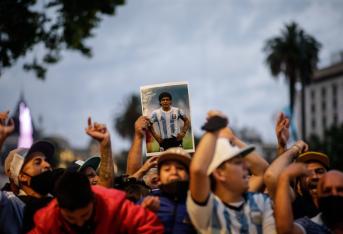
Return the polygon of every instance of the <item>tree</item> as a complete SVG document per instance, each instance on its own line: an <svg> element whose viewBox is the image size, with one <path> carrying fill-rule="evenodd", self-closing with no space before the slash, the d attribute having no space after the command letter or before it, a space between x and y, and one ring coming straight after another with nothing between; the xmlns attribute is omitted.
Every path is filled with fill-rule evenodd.
<svg viewBox="0 0 343 234"><path fill-rule="evenodd" d="M123 112L116 117L115 116L114 123L115 129L119 134L120 136L124 138L129 138L127 139L132 140L134 136L134 124L138 117L142 115L141 111L141 107L140 100L139 96L132 94L129 98L127 103Z"/></svg>
<svg viewBox="0 0 343 234"><path fill-rule="evenodd" d="M44 79L46 75L47 66L58 62L61 58L61 50L74 50L80 52L83 56L92 57L91 49L85 44L85 40L93 36L92 30L98 26L103 15L114 15L117 6L125 3L125 0L103 0L99 1L89 0L48 0L44 1L28 0L2 0L0 4L0 77L2 69L12 67L19 58L23 58L29 54L33 54L32 61L23 64L23 68L28 71L33 70L38 78ZM44 50L43 54L40 56L34 51L37 47Z"/></svg>
<svg viewBox="0 0 343 234"><path fill-rule="evenodd" d="M281 35L267 40L264 47L266 57L265 61L270 70L272 75L276 77L281 73L285 75L289 83L289 92L291 117L293 115L293 111L295 95L295 86L297 81L300 81L302 85L301 93L302 127L302 136L304 139L306 135L305 124L305 86L310 80L317 65L318 61L318 56L321 45L315 38L305 33L294 21L289 24L286 24L284 29L281 31Z"/></svg>
<svg viewBox="0 0 343 234"><path fill-rule="evenodd" d="M309 139L309 143L310 149L311 150L317 151L325 153L329 156L330 160L330 164L333 169L337 169L343 171L343 146L342 142L343 136L343 123L339 125L334 125L330 127L331 128L325 130L324 134L325 135L321 138L316 135L311 135Z"/></svg>

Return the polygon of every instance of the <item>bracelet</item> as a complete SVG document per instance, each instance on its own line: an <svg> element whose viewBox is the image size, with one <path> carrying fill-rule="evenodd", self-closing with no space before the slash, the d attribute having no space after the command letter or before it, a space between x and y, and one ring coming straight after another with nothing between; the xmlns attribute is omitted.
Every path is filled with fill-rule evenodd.
<svg viewBox="0 0 343 234"><path fill-rule="evenodd" d="M203 130L209 132L214 132L226 127L228 123L228 119L226 117L218 116L214 116L210 118L209 118L207 122L200 128Z"/></svg>

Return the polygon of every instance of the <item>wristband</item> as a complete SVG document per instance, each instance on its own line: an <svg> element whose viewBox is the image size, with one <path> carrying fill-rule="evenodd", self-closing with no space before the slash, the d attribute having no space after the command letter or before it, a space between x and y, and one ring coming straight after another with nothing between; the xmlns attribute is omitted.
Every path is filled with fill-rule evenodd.
<svg viewBox="0 0 343 234"><path fill-rule="evenodd" d="M207 122L200 128L203 130L209 132L214 132L221 129L226 127L228 123L228 119L224 117L218 116L214 116L210 118L209 118Z"/></svg>

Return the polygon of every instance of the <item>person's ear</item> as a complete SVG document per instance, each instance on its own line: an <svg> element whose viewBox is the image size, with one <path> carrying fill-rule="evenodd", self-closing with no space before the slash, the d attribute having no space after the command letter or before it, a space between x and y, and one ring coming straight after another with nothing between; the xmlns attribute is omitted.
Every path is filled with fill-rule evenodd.
<svg viewBox="0 0 343 234"><path fill-rule="evenodd" d="M219 169L215 169L213 172L213 175L215 179L215 180L224 182L225 180L226 182L226 179L224 171L218 168Z"/></svg>
<svg viewBox="0 0 343 234"><path fill-rule="evenodd" d="M21 183L28 184L30 179L30 177L24 173L20 172L18 176L18 181Z"/></svg>

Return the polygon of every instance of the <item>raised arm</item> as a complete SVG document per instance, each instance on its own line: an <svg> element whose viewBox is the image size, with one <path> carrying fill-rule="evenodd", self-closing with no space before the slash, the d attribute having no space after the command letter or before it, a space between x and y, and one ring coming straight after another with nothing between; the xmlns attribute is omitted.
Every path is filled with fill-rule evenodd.
<svg viewBox="0 0 343 234"><path fill-rule="evenodd" d="M283 112L280 112L278 115L276 124L275 128L275 132L277 137L278 144L277 149L277 156L279 156L287 150L287 142L289 139L289 128L290 122L289 120Z"/></svg>
<svg viewBox="0 0 343 234"><path fill-rule="evenodd" d="M142 166L142 145L144 137L145 131L146 131L149 124L149 120L146 116L141 116L136 120L135 125L135 133L131 147L129 151L128 156L126 174L127 174L131 176L132 175L139 170Z"/></svg>
<svg viewBox="0 0 343 234"><path fill-rule="evenodd" d="M0 112L0 152L3 144L9 135L14 131L15 127L13 119L8 119L9 110L5 112Z"/></svg>
<svg viewBox="0 0 343 234"><path fill-rule="evenodd" d="M90 117L88 119L88 127L85 129L86 133L94 139L98 141L100 145L100 149L101 161L99 171L99 185L101 185L105 187L112 187L114 175L114 167L113 163L111 143L110 134L106 127L106 126L107 125L94 122L92 125L92 121Z"/></svg>
<svg viewBox="0 0 343 234"><path fill-rule="evenodd" d="M136 172L131 175L130 176L130 177L134 177L138 180L142 179L145 174L153 167L156 167L157 165L158 156L153 156L151 157L145 161L145 162Z"/></svg>
<svg viewBox="0 0 343 234"><path fill-rule="evenodd" d="M290 187L290 182L292 182L296 177L301 176L307 175L309 173L306 168L305 164L299 163L293 163L287 167L281 174L278 180L275 199L275 205L274 209L275 213L275 218L277 230L278 234L289 234L287 233L296 234L302 234L303 232L301 228L294 223L293 213L292 208L292 203L294 199L294 194Z"/></svg>
<svg viewBox="0 0 343 234"><path fill-rule="evenodd" d="M251 152L251 153L244 157L244 159L247 163L252 174L250 178L249 179L249 191L254 192L261 192L262 189L264 184L263 180L264 174L269 165L267 161L255 151ZM242 148L246 147L246 143L245 143L234 134L230 128L226 128L221 131L220 136L220 137L224 137L228 139L232 143L240 148Z"/></svg>
<svg viewBox="0 0 343 234"><path fill-rule="evenodd" d="M300 153L305 152L308 150L308 145L304 142L300 140L299 140L291 147L285 152L275 159L267 169L264 175L264 182L267 186L268 194L273 198L275 197L275 193L277 184L277 182L281 173Z"/></svg>
<svg viewBox="0 0 343 234"><path fill-rule="evenodd" d="M202 137L198 145L192 160L190 167L190 190L191 196L193 200L199 203L205 203L210 193L210 181L209 177L207 173L208 168L214 156L216 145L217 137L218 139L220 129L210 132L206 132ZM211 117L219 115L222 116L222 113L218 112L210 111L208 114L208 121Z"/></svg>

